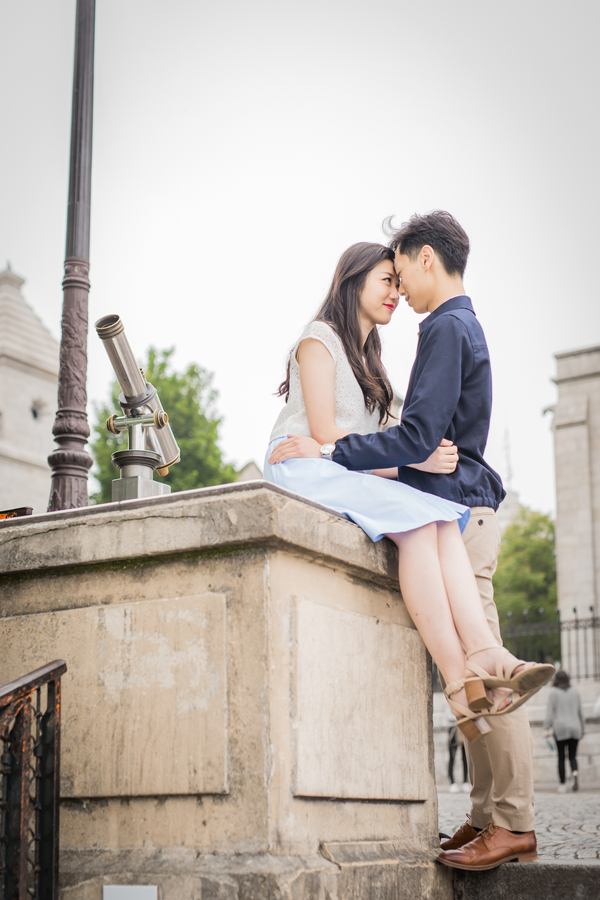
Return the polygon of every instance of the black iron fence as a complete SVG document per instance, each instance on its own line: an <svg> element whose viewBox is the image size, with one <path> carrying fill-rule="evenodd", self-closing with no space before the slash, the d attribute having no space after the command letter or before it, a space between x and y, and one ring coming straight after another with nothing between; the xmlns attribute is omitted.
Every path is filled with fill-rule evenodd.
<svg viewBox="0 0 600 900"><path fill-rule="evenodd" d="M0 689L0 900L58 900L59 789L60 779L60 680L67 667L65 661L57 660Z"/></svg>
<svg viewBox="0 0 600 900"><path fill-rule="evenodd" d="M590 616L580 617L574 608L572 618L563 618L554 610L547 616L543 608L531 613L525 612L519 620L510 613L501 625L501 631L504 645L518 658L539 662L549 662L567 671L571 678L577 680L596 679L600 680L600 617L594 616L594 609L589 607ZM434 690L441 690L437 671L434 665Z"/></svg>
<svg viewBox="0 0 600 900"><path fill-rule="evenodd" d="M509 615L501 628L504 644L516 657L539 662L550 662L568 672L571 678L578 680L593 679L600 679L600 618L594 615L594 609L589 607L590 616L580 618L575 608L571 619L561 618L558 612L554 613L555 618L548 620L543 609L538 610L535 614L525 612L521 621L516 621L516 617Z"/></svg>

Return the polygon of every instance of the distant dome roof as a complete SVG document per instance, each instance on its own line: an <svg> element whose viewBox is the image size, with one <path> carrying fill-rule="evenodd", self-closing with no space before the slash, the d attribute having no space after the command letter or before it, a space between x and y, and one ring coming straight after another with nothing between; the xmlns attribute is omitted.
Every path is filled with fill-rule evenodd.
<svg viewBox="0 0 600 900"><path fill-rule="evenodd" d="M59 344L23 297L20 290L25 281L9 269L0 272L0 358L8 357L56 376L59 368Z"/></svg>

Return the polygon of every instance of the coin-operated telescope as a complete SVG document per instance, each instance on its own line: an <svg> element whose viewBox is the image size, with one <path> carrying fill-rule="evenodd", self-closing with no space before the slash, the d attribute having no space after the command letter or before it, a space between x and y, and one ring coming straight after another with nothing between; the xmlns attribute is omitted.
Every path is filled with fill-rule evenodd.
<svg viewBox="0 0 600 900"><path fill-rule="evenodd" d="M170 486L153 480L154 471L161 476L167 475L169 467L180 461L180 452L155 388L147 382L143 371L137 365L125 333L123 323L118 315L108 315L95 322L96 331L103 342L122 390L119 401L123 414L110 416L105 425L112 434L128 431L128 449L112 453L112 462L120 471L120 477L112 481L112 500L117 501L161 495L170 493Z"/></svg>

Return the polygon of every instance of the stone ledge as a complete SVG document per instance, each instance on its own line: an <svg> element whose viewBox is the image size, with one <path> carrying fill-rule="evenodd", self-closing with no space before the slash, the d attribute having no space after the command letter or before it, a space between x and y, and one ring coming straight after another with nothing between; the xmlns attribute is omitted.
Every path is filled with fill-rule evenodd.
<svg viewBox="0 0 600 900"><path fill-rule="evenodd" d="M397 841L353 841L351 842L325 842L321 844L321 852L324 857L334 863L340 868L347 866L361 866L376 863L386 864L421 865L435 860L439 852L436 848L429 851L412 851L403 844Z"/></svg>
<svg viewBox="0 0 600 900"><path fill-rule="evenodd" d="M395 549L387 540L373 544L361 529L334 511L266 482L258 481L181 492L148 500L133 500L10 520L0 526L0 571L4 577L35 577L36 573L60 572L73 567L129 562L136 560L194 553L206 555L267 545L291 547L300 552L345 565L363 576L365 572L387 587L397 587L397 557Z"/></svg>
<svg viewBox="0 0 600 900"><path fill-rule="evenodd" d="M515 864L507 863L493 870L482 872L469 872L454 869L454 900L537 900L565 900L570 897L579 900L597 900L600 894L600 861L568 861L520 863Z"/></svg>
<svg viewBox="0 0 600 900"><path fill-rule="evenodd" d="M162 900L194 900L201 897L211 900L359 900L452 900L452 875L424 855L401 851L399 844L393 852L380 846L391 842L373 842L377 848L363 849L363 862L333 863L321 856L299 857L277 856L269 854L238 855L227 857L180 850L165 851L62 851L60 867L60 900L100 900L102 884L140 885L145 884L160 885ZM345 845L348 859L362 854L355 849L372 842L356 842L354 855ZM376 859L382 851L385 859Z"/></svg>
<svg viewBox="0 0 600 900"><path fill-rule="evenodd" d="M0 535L2 528L23 526L42 523L51 524L60 521L65 521L82 516L100 515L121 510L133 510L170 504L175 500L204 498L223 494L242 493L265 489L287 496L295 497L310 506L327 511L332 515L345 520L344 516L325 506L305 498L293 492L264 480L252 480L245 482L231 483L187 490L154 497L90 505L86 507L43 513L26 517L0 521Z"/></svg>

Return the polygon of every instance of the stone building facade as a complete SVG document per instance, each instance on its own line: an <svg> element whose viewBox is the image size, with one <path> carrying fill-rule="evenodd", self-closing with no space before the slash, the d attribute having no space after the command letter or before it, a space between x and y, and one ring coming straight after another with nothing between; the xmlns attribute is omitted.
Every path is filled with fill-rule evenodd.
<svg viewBox="0 0 600 900"><path fill-rule="evenodd" d="M47 508L51 479L47 458L54 448L52 428L56 409L59 359L59 345L22 296L21 288L25 281L8 268L0 273L0 510L24 506L32 507L34 513L43 513Z"/></svg>
<svg viewBox="0 0 600 900"><path fill-rule="evenodd" d="M554 417L553 424L555 444L557 505L556 537L558 594L559 609L563 620L571 619L576 615L581 618L599 615L600 569L600 346L556 354L558 401L553 409Z"/></svg>

